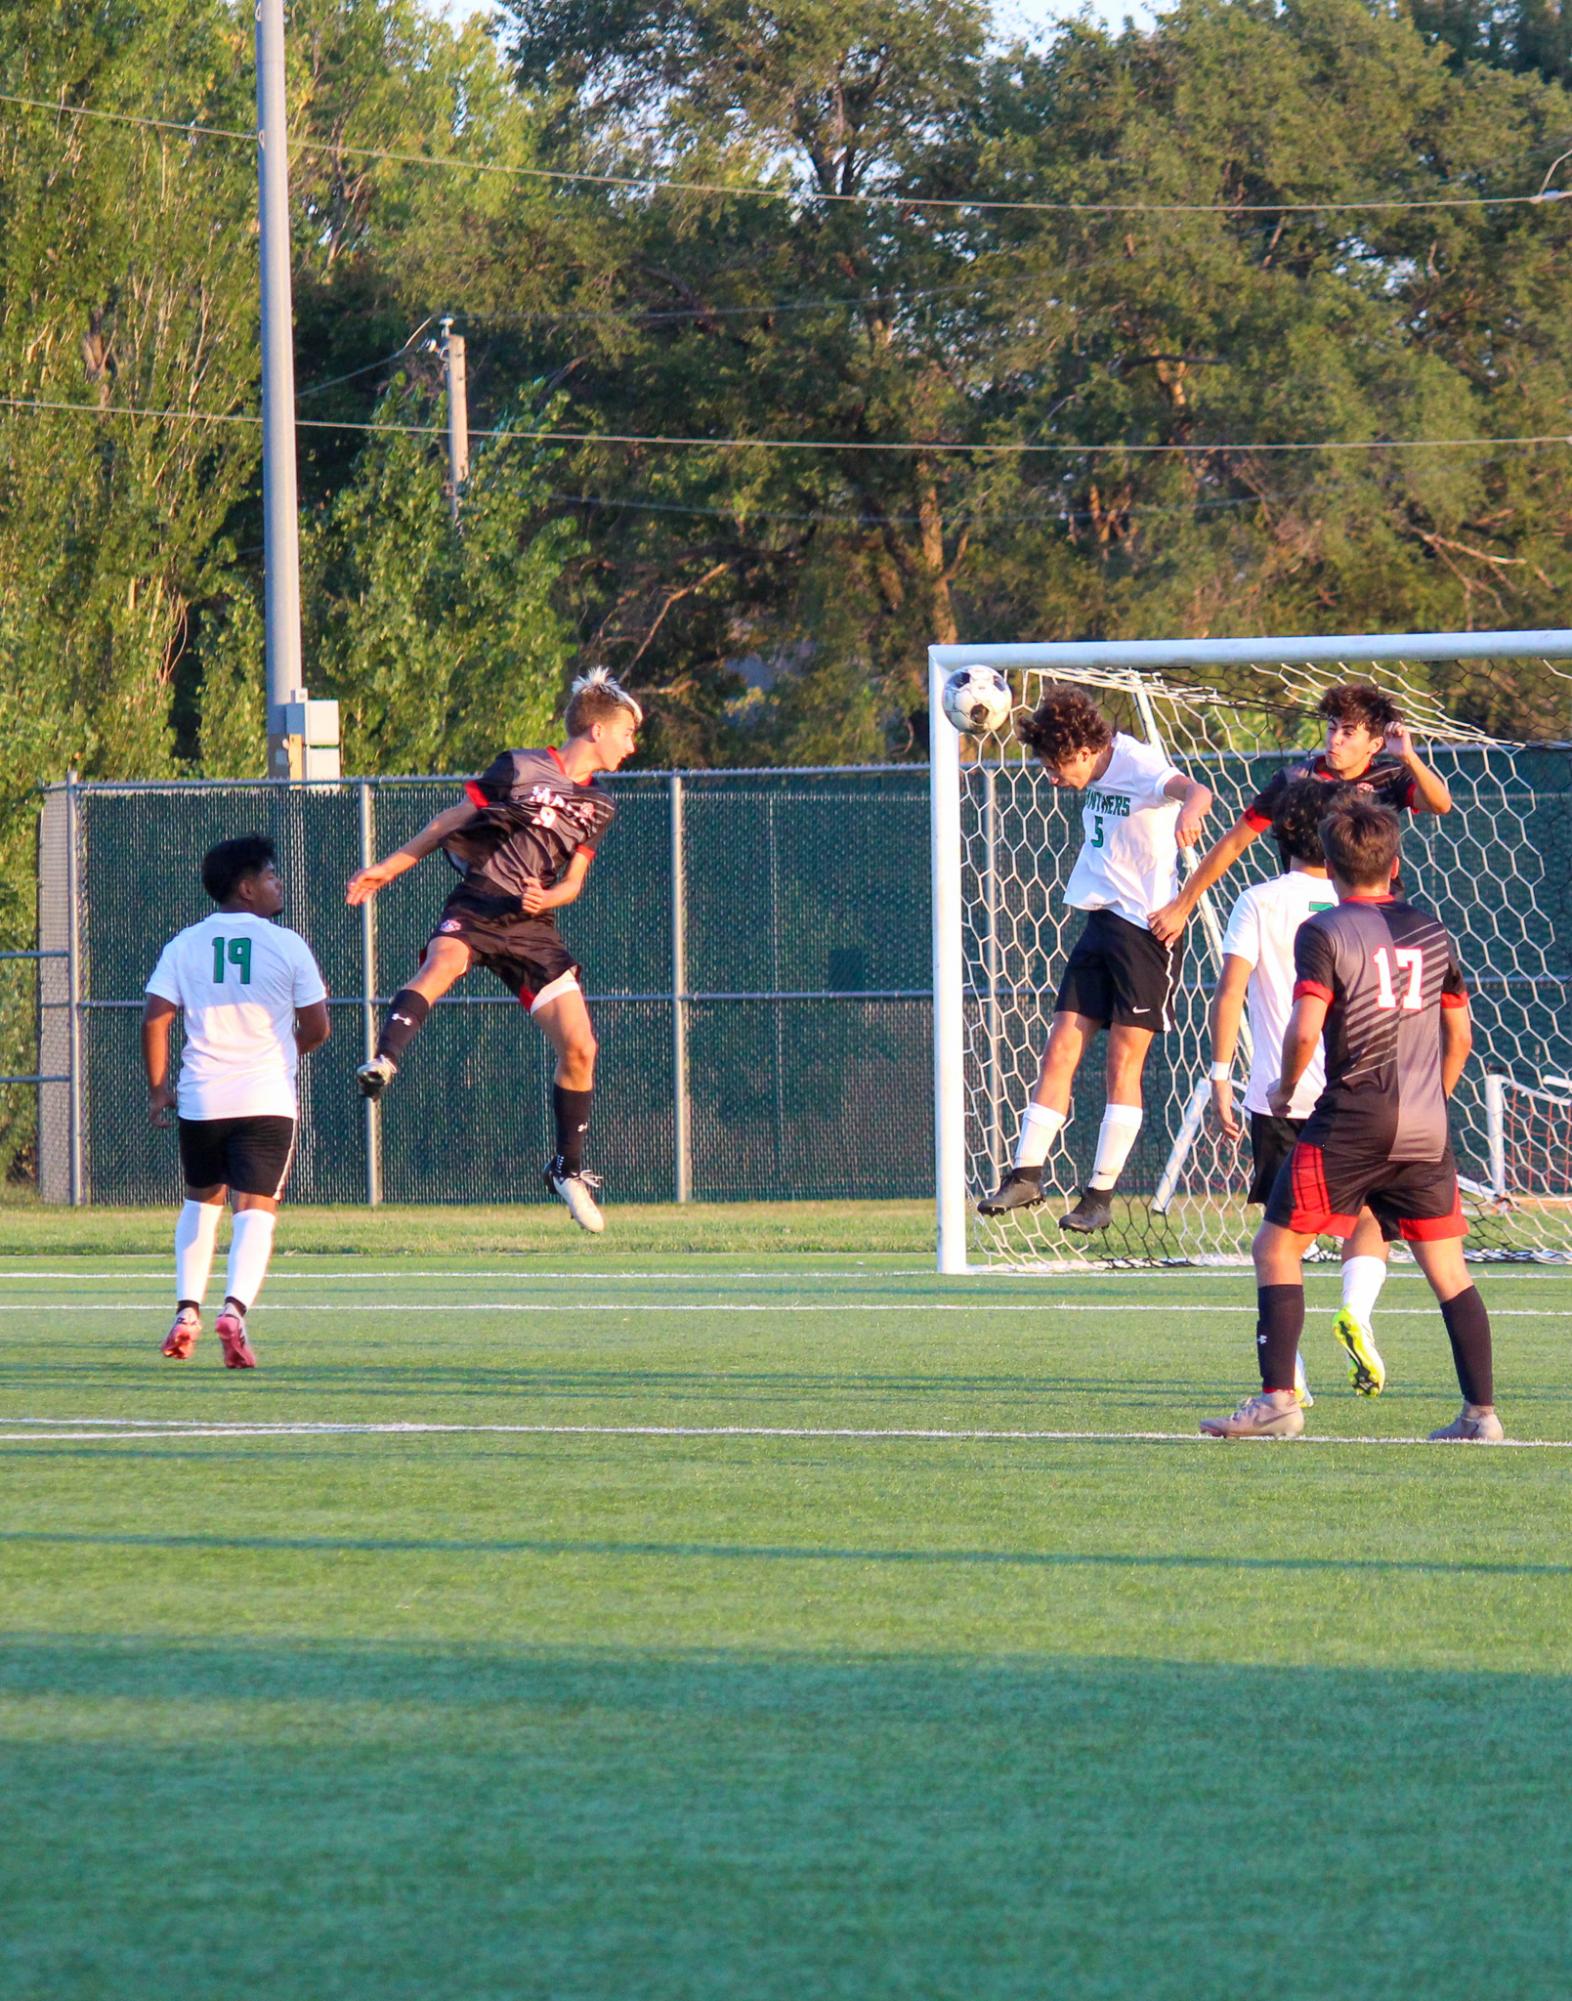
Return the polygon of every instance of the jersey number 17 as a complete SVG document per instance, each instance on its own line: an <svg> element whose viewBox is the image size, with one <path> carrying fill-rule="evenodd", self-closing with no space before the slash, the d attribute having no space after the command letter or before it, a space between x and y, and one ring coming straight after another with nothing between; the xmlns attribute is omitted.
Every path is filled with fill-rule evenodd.
<svg viewBox="0 0 1572 2001"><path fill-rule="evenodd" d="M1378 1007L1383 1010L1418 1011L1422 1005L1423 954L1419 948L1396 948L1393 952L1382 946L1372 954L1378 977ZM1406 981L1400 996L1394 978L1393 959L1396 963L1396 975L1399 980L1406 974Z"/></svg>

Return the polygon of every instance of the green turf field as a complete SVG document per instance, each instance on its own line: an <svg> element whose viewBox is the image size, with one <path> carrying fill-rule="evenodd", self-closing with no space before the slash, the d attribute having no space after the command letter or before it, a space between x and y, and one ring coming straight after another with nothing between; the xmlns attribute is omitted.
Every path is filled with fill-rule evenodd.
<svg viewBox="0 0 1572 2001"><path fill-rule="evenodd" d="M1318 1397L1305 1442L1222 1446L1191 1435L1251 1383L1252 1291L1244 1272L937 1280L920 1209L624 1211L595 1245L551 1209L416 1217L285 1213L274 1275L252 1323L260 1370L226 1375L210 1330L187 1365L159 1359L169 1302L166 1217L0 1209L0 1595L3 1599L0 1994L21 1997L584 1997L584 2001L847 1997L1562 1996L1572 1936L1569 1698L1572 1287L1563 1272L1486 1268L1503 1417L1522 1450L1405 1444L1456 1410L1444 1334L1411 1267L1389 1282L1379 1329L1395 1381L1379 1403L1347 1394L1327 1331L1336 1279L1313 1274L1307 1358Z"/></svg>

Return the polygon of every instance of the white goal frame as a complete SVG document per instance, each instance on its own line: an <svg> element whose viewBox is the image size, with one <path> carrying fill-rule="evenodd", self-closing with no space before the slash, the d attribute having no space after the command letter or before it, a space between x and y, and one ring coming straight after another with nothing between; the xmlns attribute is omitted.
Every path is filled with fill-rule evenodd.
<svg viewBox="0 0 1572 2001"><path fill-rule="evenodd" d="M1023 1268L973 1264L969 1258L966 1116L965 948L962 868L961 737L943 714L942 689L948 674L967 664L1050 674L1118 674L1139 702L1140 672L1234 666L1360 669L1386 663L1512 660L1572 660L1572 629L1231 639L936 645L929 648L934 1102L936 1185L937 1269L944 1274Z"/></svg>

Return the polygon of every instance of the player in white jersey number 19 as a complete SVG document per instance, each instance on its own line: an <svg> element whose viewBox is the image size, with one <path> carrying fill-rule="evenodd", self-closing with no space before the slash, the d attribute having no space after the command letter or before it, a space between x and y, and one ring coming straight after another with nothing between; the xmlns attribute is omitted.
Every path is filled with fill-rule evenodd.
<svg viewBox="0 0 1572 2001"><path fill-rule="evenodd" d="M1041 1203L1044 1163L1070 1115L1072 1086L1089 1041L1100 1030L1107 1030L1106 1104L1089 1181L1059 1227L1074 1233L1098 1232L1112 1221L1112 1193L1135 1142L1142 1119L1142 1074L1151 1043L1167 1026L1179 952L1151 936L1149 914L1176 894L1179 849L1197 843L1213 798L1209 788L1178 770L1160 748L1118 732L1089 696L1074 687L1050 685L1017 734L1040 759L1050 783L1082 795L1083 842L1065 891L1067 904L1089 914L1066 965L1039 1074L1025 1114L1013 1165L979 1209L991 1217Z"/></svg>
<svg viewBox="0 0 1572 2001"><path fill-rule="evenodd" d="M296 1080L299 1058L325 1043L329 1030L325 985L310 950L298 934L273 922L284 904L271 841L257 834L221 842L204 857L201 881L218 908L168 941L148 982L142 1034L151 1123L164 1128L176 1106L186 1198L175 1232L177 1314L162 1350L169 1359L188 1359L201 1331L200 1313L227 1193L235 1213L224 1304L216 1325L225 1365L239 1370L257 1365L245 1324L268 1267L278 1210L294 1156L298 1113ZM169 1030L177 1013L183 1015L184 1041L177 1088L169 1080Z"/></svg>

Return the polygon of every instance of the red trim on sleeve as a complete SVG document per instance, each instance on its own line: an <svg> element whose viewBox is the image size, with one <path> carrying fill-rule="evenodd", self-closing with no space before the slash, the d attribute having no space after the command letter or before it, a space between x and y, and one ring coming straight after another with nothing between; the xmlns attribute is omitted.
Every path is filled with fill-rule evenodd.
<svg viewBox="0 0 1572 2001"><path fill-rule="evenodd" d="M1410 812L1415 813L1419 810L1420 798L1417 782L1411 772L1408 778L1407 788L1403 803Z"/></svg>
<svg viewBox="0 0 1572 2001"><path fill-rule="evenodd" d="M1446 1008L1456 1009L1467 1007L1468 999L1466 991L1454 993L1443 991L1440 997L1441 1007Z"/></svg>
<svg viewBox="0 0 1572 2001"><path fill-rule="evenodd" d="M573 852L583 855L590 860L594 860L596 853L596 849L592 846L582 844Z"/></svg>
<svg viewBox="0 0 1572 2001"><path fill-rule="evenodd" d="M471 803L477 810L484 811L488 810L491 802L487 799L478 782L474 780L466 781L464 789L467 796Z"/></svg>
<svg viewBox="0 0 1572 2001"><path fill-rule="evenodd" d="M1335 1000L1334 992L1323 984L1314 980L1303 978L1296 981L1292 995L1294 1000L1304 997L1318 998L1330 1004Z"/></svg>
<svg viewBox="0 0 1572 2001"><path fill-rule="evenodd" d="M1272 816L1259 810L1256 806L1252 805L1242 814L1242 822L1250 827L1254 833L1258 835L1268 830L1272 824Z"/></svg>

